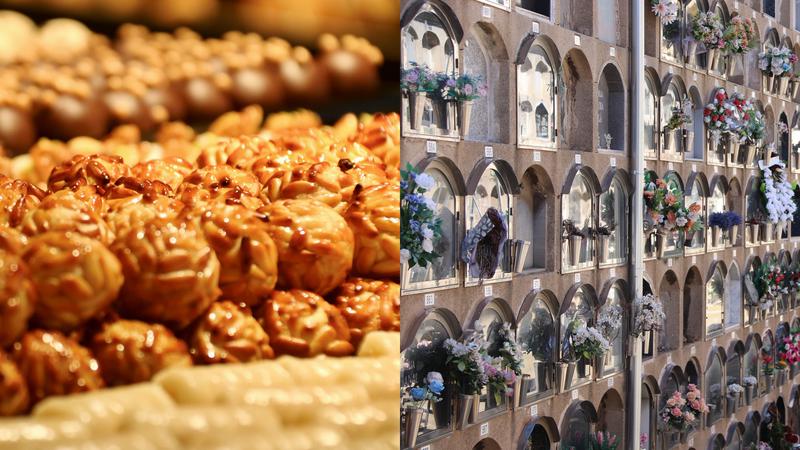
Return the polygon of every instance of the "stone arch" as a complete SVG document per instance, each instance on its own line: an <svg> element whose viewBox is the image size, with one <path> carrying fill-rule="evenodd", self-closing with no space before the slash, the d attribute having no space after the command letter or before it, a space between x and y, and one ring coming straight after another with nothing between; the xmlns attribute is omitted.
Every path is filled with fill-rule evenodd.
<svg viewBox="0 0 800 450"><path fill-rule="evenodd" d="M547 249L552 246L553 239L558 233L552 218L556 217L555 204L555 194L552 182L547 172L542 166L533 165L527 168L521 179L520 193L516 200L515 216L517 217L515 235L518 238L529 242L529 247L523 267L524 270L548 269L552 270L554 259L552 254Z"/></svg>
<svg viewBox="0 0 800 450"><path fill-rule="evenodd" d="M613 433L620 441L620 448L624 448L624 439L625 421L624 402L622 397L616 389L610 388L603 396L600 402L598 410L598 418L597 429Z"/></svg>
<svg viewBox="0 0 800 450"><path fill-rule="evenodd" d="M703 338L703 321L704 285L702 275L696 266L692 266L686 274L683 291L683 321L684 327L683 334L685 343L693 343Z"/></svg>
<svg viewBox="0 0 800 450"><path fill-rule="evenodd" d="M469 129L464 133L467 140L474 140L482 142L497 142L504 143L509 142L509 129L507 125L510 121L508 104L509 78L509 73L508 69L509 57L501 35L493 24L486 22L477 22L471 26L463 44L463 71L468 74L480 76L487 87L487 95L473 101L472 117Z"/></svg>
<svg viewBox="0 0 800 450"><path fill-rule="evenodd" d="M626 132L627 114L626 89L617 63L609 62L603 68L598 78L598 94L597 117L599 148L624 151L626 147L627 136ZM606 133L612 136L611 146L605 139Z"/></svg>
<svg viewBox="0 0 800 450"><path fill-rule="evenodd" d="M666 316L665 322L659 333L658 344L659 351L662 352L677 349L680 344L680 339L681 333L677 331L684 325L680 322L681 300L681 290L678 278L674 271L668 269L661 279L659 285L658 297L660 300Z"/></svg>
<svg viewBox="0 0 800 450"><path fill-rule="evenodd" d="M562 78L563 88L560 96L562 100L559 104L563 105L561 117L562 122L561 127L566 144L571 150L590 151L594 148L594 126L586 126L593 123L594 99L595 95L593 86L592 71L587 58L581 50L573 48L565 55L562 65ZM577 8L576 11L584 10L589 8Z"/></svg>

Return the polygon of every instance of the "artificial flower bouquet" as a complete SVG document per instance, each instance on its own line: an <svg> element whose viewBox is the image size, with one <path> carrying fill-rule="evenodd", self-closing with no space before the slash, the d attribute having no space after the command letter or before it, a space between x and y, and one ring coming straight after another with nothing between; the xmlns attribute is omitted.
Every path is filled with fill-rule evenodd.
<svg viewBox="0 0 800 450"><path fill-rule="evenodd" d="M762 372L767 376L772 376L775 371L775 367L774 360L771 356L767 355L762 355Z"/></svg>
<svg viewBox="0 0 800 450"><path fill-rule="evenodd" d="M598 431L590 436L591 450L617 450L619 445L619 441L617 437L614 433L607 431Z"/></svg>
<svg viewBox="0 0 800 450"><path fill-rule="evenodd" d="M430 69L427 65L420 65L412 61L407 69L401 69L401 90L407 93L424 92L435 92L438 88L437 74Z"/></svg>
<svg viewBox="0 0 800 450"><path fill-rule="evenodd" d="M685 396L679 391L675 391L671 397L667 399L665 405L659 413L663 427L669 430L676 431L682 431L691 426L697 424L703 413L709 410L703 399L701 392L694 385L690 383Z"/></svg>
<svg viewBox="0 0 800 450"><path fill-rule="evenodd" d="M566 356L569 361L577 361L582 359L586 361L591 361L595 358L603 356L610 348L610 344L608 340L597 328L589 326L581 319L577 318L571 321L568 327L568 334L566 338L568 343L569 354Z"/></svg>
<svg viewBox="0 0 800 450"><path fill-rule="evenodd" d="M496 352L499 360L500 367L505 370L509 370L517 376L522 376L522 354L516 341L513 336L510 323L504 323L498 330L498 337L496 341L499 347Z"/></svg>
<svg viewBox="0 0 800 450"><path fill-rule="evenodd" d="M723 134L730 133L738 129L740 120L739 115L739 109L730 97L725 89L719 88L712 99L711 103L707 104L704 109L704 122L707 128L711 133L712 139L715 145L719 143Z"/></svg>
<svg viewBox="0 0 800 450"><path fill-rule="evenodd" d="M679 8L678 0L651 0L651 10L660 20L663 25L669 25L676 21L678 17Z"/></svg>
<svg viewBox="0 0 800 450"><path fill-rule="evenodd" d="M682 231L687 232L703 230L703 224L701 214L701 205L694 203L687 208L683 201L683 192L678 188L670 185L660 178L652 179L649 171L645 176L644 198L649 218L656 229L664 231Z"/></svg>
<svg viewBox="0 0 800 450"><path fill-rule="evenodd" d="M435 210L436 206L434 201L425 194L435 187L435 181L429 174L419 173L409 163L405 169L401 170L401 196L400 201L401 223L401 248L400 253L401 263L408 263L410 267L418 266L425 267L440 256L434 249L434 245L441 237L441 219L436 217Z"/></svg>
<svg viewBox="0 0 800 450"><path fill-rule="evenodd" d="M697 42L702 43L707 50L721 49L725 47L725 42L723 38L724 26L719 16L714 12L700 12L692 19L691 31L693 39Z"/></svg>
<svg viewBox="0 0 800 450"><path fill-rule="evenodd" d="M684 129L692 123L692 111L693 105L686 95L679 105L675 106L672 110L672 114L666 126L668 130Z"/></svg>
<svg viewBox="0 0 800 450"><path fill-rule="evenodd" d="M774 300L781 294L789 293L789 289L786 276L774 259L763 263L755 269L754 278L754 283L759 296L759 302L762 309L767 310L771 308Z"/></svg>
<svg viewBox="0 0 800 450"><path fill-rule="evenodd" d="M724 231L729 231L734 226L739 226L742 222L742 217L736 211L725 211L721 212L710 213L708 224L711 227L718 227Z"/></svg>
<svg viewBox="0 0 800 450"><path fill-rule="evenodd" d="M763 72L770 75L778 77L791 75L794 63L797 62L798 57L792 50L785 46L769 47L759 53L758 67Z"/></svg>
<svg viewBox="0 0 800 450"><path fill-rule="evenodd" d="M444 381L442 375L438 372L433 371L426 374L424 385L417 385L406 388L403 402L405 406L415 409L426 409L426 403L435 403L441 400L441 396L445 389Z"/></svg>
<svg viewBox="0 0 800 450"><path fill-rule="evenodd" d="M744 18L740 15L731 18L728 26L723 32L723 39L725 43L724 50L730 54L743 54L758 46L758 37L754 23L751 18Z"/></svg>
<svg viewBox="0 0 800 450"><path fill-rule="evenodd" d="M609 306L602 309L598 317L597 324L597 328L603 336L613 340L618 334L622 325L623 312L621 306L614 306Z"/></svg>
<svg viewBox="0 0 800 450"><path fill-rule="evenodd" d="M459 340L448 338L443 344L446 355L445 365L450 379L455 381L459 388L461 394L470 395L479 394L488 381L484 361L486 349L486 343L481 333L475 332L466 337Z"/></svg>
<svg viewBox="0 0 800 450"><path fill-rule="evenodd" d="M785 165L778 157L771 157L770 162L759 161L758 165L762 173L760 188L762 195L762 201L770 222L774 224L781 222L789 222L793 220L797 205L794 200L794 188L793 184L787 181L784 173Z"/></svg>
<svg viewBox="0 0 800 450"><path fill-rule="evenodd" d="M480 76L473 75L465 73L456 77L444 74L439 79L439 86L442 98L446 100L462 102L472 101L487 95L487 87Z"/></svg>
<svg viewBox="0 0 800 450"><path fill-rule="evenodd" d="M512 396L514 391L510 388L514 385L517 376L513 370L500 368L500 362L498 358L486 358L483 363L486 376L486 385L493 398L495 405L500 405L504 396Z"/></svg>
<svg viewBox="0 0 800 450"><path fill-rule="evenodd" d="M662 306L659 300L652 294L647 294L634 301L634 324L630 334L638 336L646 332L659 331L665 318L665 314Z"/></svg>
<svg viewBox="0 0 800 450"><path fill-rule="evenodd" d="M737 383L732 383L727 385L727 393L732 396L741 394L745 391L744 387Z"/></svg>
<svg viewBox="0 0 800 450"><path fill-rule="evenodd" d="M757 385L757 378L753 376L743 376L742 381L746 387L753 387Z"/></svg>

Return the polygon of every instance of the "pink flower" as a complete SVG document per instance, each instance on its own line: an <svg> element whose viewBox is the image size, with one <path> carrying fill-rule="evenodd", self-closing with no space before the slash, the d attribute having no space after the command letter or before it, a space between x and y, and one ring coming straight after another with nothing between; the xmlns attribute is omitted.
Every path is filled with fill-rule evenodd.
<svg viewBox="0 0 800 450"><path fill-rule="evenodd" d="M671 411L672 415L678 417L680 417L682 414L681 410L678 408L673 408Z"/></svg>

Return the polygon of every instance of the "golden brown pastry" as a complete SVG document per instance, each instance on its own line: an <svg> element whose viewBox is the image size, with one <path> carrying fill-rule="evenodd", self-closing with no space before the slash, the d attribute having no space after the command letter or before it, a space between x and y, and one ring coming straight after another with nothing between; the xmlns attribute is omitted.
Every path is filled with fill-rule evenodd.
<svg viewBox="0 0 800 450"><path fill-rule="evenodd" d="M349 202L352 197L353 192L357 186L364 188L387 183L388 181L385 165L365 162L354 163L347 159L340 159L337 165L339 169L346 175L340 179L342 187L342 196L344 200Z"/></svg>
<svg viewBox="0 0 800 450"><path fill-rule="evenodd" d="M63 232L53 231L32 237L22 256L23 260L27 263L37 295L35 318L37 323L47 328L69 331L76 328L105 311L117 296L123 281L120 264L116 257L100 242L73 232Z"/></svg>
<svg viewBox="0 0 800 450"><path fill-rule="evenodd" d="M319 201L335 209L343 207L340 179L347 176L336 166L326 162L312 164L300 165L276 171L266 183L262 195L271 202L281 199L307 199Z"/></svg>
<svg viewBox="0 0 800 450"><path fill-rule="evenodd" d="M177 195L181 194L183 190L192 187L201 187L210 191L214 196L223 195L230 190L236 188L251 196L258 196L261 186L258 180L253 174L239 170L227 165L218 165L216 166L209 166L196 170L183 179L183 183L177 188Z"/></svg>
<svg viewBox="0 0 800 450"><path fill-rule="evenodd" d="M131 187L129 182L128 187L119 186L110 192L108 203L108 210L105 216L110 227L117 236L124 234L132 227L155 218L169 219L174 218L181 212L184 206L180 201L169 197L169 187L161 182L152 182L145 180L140 182L130 179L139 186Z"/></svg>
<svg viewBox="0 0 800 450"><path fill-rule="evenodd" d="M400 190L398 184L384 184L362 189L357 189L344 215L355 236L355 254L353 266L353 272L358 275L376 278L399 278L400 266L400 212L399 208L400 200Z"/></svg>
<svg viewBox="0 0 800 450"><path fill-rule="evenodd" d="M141 162L133 167L130 172L132 176L143 180L160 181L168 185L173 191L176 190L185 177L192 172L193 168L189 162L179 157L167 157L169 158L151 160L146 162Z"/></svg>
<svg viewBox="0 0 800 450"><path fill-rule="evenodd" d="M6 347L11 344L27 330L28 321L34 312L36 300L36 292L31 281L28 268L18 255L4 251L0 251L0 348Z"/></svg>
<svg viewBox="0 0 800 450"><path fill-rule="evenodd" d="M354 246L353 233L344 220L335 210L324 204L313 200L281 200L263 207L268 217L269 232L278 248L279 276L279 286L291 289L305 289L321 295L325 295L343 282L352 266Z"/></svg>
<svg viewBox="0 0 800 450"><path fill-rule="evenodd" d="M106 323L101 331L93 337L91 348L99 364L105 382L110 386L129 384L150 380L154 374L168 367L190 366L192 363L185 343L175 337L171 331L162 325L128 320L118 320L111 323Z"/></svg>
<svg viewBox="0 0 800 450"><path fill-rule="evenodd" d="M223 297L252 306L259 305L276 286L278 275L278 256L276 246L269 234L264 217L240 205L215 202L208 205L208 209L203 212L200 218L202 229L208 242L211 246L220 262L221 267L219 281Z"/></svg>
<svg viewBox="0 0 800 450"><path fill-rule="evenodd" d="M60 395L91 391L104 387L104 383L99 371L99 366L88 350L59 332L35 330L27 333L13 347L13 358L26 381L33 405L49 396Z"/></svg>
<svg viewBox="0 0 800 450"><path fill-rule="evenodd" d="M8 357L1 349L0 352L0 417L5 416L12 416L26 412L30 404L29 392L26 383L15 362Z"/></svg>
<svg viewBox="0 0 800 450"><path fill-rule="evenodd" d="M322 354L333 356L345 356L354 353L354 348L350 342L350 334L345 320L338 309L314 293L297 289L289 291L274 291L257 315L262 325L269 335L270 342L277 355L290 355L300 357L311 357Z"/></svg>
<svg viewBox="0 0 800 450"><path fill-rule="evenodd" d="M257 105L250 105L239 111L230 111L222 115L213 121L209 127L209 131L215 134L222 136L237 137L243 135L254 135L258 133L261 127L264 117L263 107Z"/></svg>
<svg viewBox="0 0 800 450"><path fill-rule="evenodd" d="M0 183L0 224L12 227L17 227L27 213L36 208L44 196L42 191L31 184L21 180L7 180Z"/></svg>
<svg viewBox="0 0 800 450"><path fill-rule="evenodd" d="M118 178L130 175L130 168L124 162L121 157L115 156L95 154L90 156L78 155L69 160L54 167L48 179L48 189L52 192L69 187L73 187L88 184L102 187L112 185Z"/></svg>
<svg viewBox="0 0 800 450"><path fill-rule="evenodd" d="M214 302L209 309L203 314L194 327L190 337L190 350L195 362L203 364L226 363L241 363L264 359L272 359L275 355L269 341L269 337L257 320L253 317L248 309L244 309L229 301Z"/></svg>
<svg viewBox="0 0 800 450"><path fill-rule="evenodd" d="M53 193L44 198L36 208L27 213L21 223L21 229L28 237L50 231L75 232L87 237L94 238L107 245L113 242L114 234L107 223L85 199L80 198L76 192L68 189L64 189Z"/></svg>
<svg viewBox="0 0 800 450"><path fill-rule="evenodd" d="M115 241L111 248L121 263L125 281L119 295L118 306L124 316L147 321L160 322L179 329L185 327L202 313L220 294L218 286L220 267L219 262L202 233L193 222L167 220L156 218L142 224L137 224Z"/></svg>
<svg viewBox="0 0 800 450"><path fill-rule="evenodd" d="M357 349L365 334L374 331L400 331L400 289L399 284L389 281L373 280L361 278L351 278L344 283L336 290L334 304L340 311L349 325L352 343Z"/></svg>
<svg viewBox="0 0 800 450"><path fill-rule="evenodd" d="M8 252L17 255L21 254L28 241L28 237L21 233L18 229L3 225L0 225L0 250Z"/></svg>

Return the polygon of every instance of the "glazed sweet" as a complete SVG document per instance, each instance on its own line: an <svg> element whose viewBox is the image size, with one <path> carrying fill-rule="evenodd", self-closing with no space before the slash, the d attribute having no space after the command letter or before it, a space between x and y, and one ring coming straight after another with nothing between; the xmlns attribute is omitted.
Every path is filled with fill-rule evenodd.
<svg viewBox="0 0 800 450"><path fill-rule="evenodd" d="M90 237L108 245L114 240L114 234L109 226L92 205L91 200L80 198L79 194L71 190L62 190L53 193L44 198L37 207L26 214L20 225L22 232L31 237L48 231L75 232L84 236ZM96 207L102 209L101 205Z"/></svg>
<svg viewBox="0 0 800 450"><path fill-rule="evenodd" d="M33 236L21 257L27 265L38 297L34 316L36 323L50 329L66 331L73 330L103 313L115 299L123 282L122 273L119 261L101 242L74 232L52 231Z"/></svg>
<svg viewBox="0 0 800 450"><path fill-rule="evenodd" d="M218 285L220 270L220 264L201 231L191 222L155 218L142 224L138 224L116 240L111 249L120 261L125 281L120 292L117 305L122 314L126 317L166 324L177 329L185 327L201 314L221 294Z"/></svg>
<svg viewBox="0 0 800 450"><path fill-rule="evenodd" d="M32 405L49 396L70 394L95 390L104 387L104 382L100 374L98 364L87 349L59 332L35 330L27 333L13 346L13 358L27 383Z"/></svg>
<svg viewBox="0 0 800 450"><path fill-rule="evenodd" d="M353 267L354 274L376 278L398 278L400 271L400 211L398 206L400 202L400 190L397 184L382 184L355 191L344 216L353 231L355 238L355 253Z"/></svg>
<svg viewBox="0 0 800 450"><path fill-rule="evenodd" d="M201 317L194 326L190 336L191 355L198 364L230 363L246 362L274 358L275 354L270 344L269 337L257 320L253 317L249 310L244 309L230 301L220 301L214 303Z"/></svg>
<svg viewBox="0 0 800 450"><path fill-rule="evenodd" d="M193 165L180 157L167 157L169 158L151 160L146 162L141 162L131 168L131 175L136 178L147 180L157 180L167 184L173 191L177 189L180 184L187 175L192 172Z"/></svg>
<svg viewBox="0 0 800 450"><path fill-rule="evenodd" d="M88 156L78 155L54 168L48 180L48 189L52 192L69 187L73 187L87 184L103 187L111 185L119 178L130 175L130 168L126 165L121 157L105 155L92 155Z"/></svg>
<svg viewBox="0 0 800 450"><path fill-rule="evenodd" d="M92 338L91 349L99 364L105 382L110 386L115 386L136 383L150 380L156 373L170 367L190 366L192 363L185 343L175 337L171 331L162 325L130 320L119 320L104 324L103 329Z"/></svg>
<svg viewBox="0 0 800 450"><path fill-rule="evenodd" d="M0 254L0 348L7 347L17 340L27 329L28 321L33 314L36 302L36 292L33 287L27 265L22 261L19 255L3 250Z"/></svg>
<svg viewBox="0 0 800 450"><path fill-rule="evenodd" d="M275 287L278 277L278 254L276 246L268 232L268 228L263 215L255 213L240 205L215 202L209 205L200 215L200 224L207 240L220 262L219 284L223 297L251 306L256 306L262 302Z"/></svg>
<svg viewBox="0 0 800 450"><path fill-rule="evenodd" d="M279 285L285 288L303 289L324 295L331 291L345 279L352 266L354 246L353 233L344 220L334 209L322 203L312 200L280 200L266 206L263 210L268 217L268 230L278 248L279 274Z"/></svg>
<svg viewBox="0 0 800 450"><path fill-rule="evenodd" d="M270 297L257 314L260 322L269 335L271 344L277 355L289 355L301 357L310 357L322 354L333 356L344 356L354 353L354 347L349 343L350 335L346 321L335 307L314 293L296 289L289 291L274 291Z"/></svg>
<svg viewBox="0 0 800 450"><path fill-rule="evenodd" d="M390 281L373 280L361 278L352 278L343 283L336 291L334 297L334 304L339 310L349 325L352 345L357 348L366 334L375 331L400 331L400 285Z"/></svg>
<svg viewBox="0 0 800 450"><path fill-rule="evenodd" d="M335 209L341 209L344 205L341 192L341 180L348 177L336 166L326 162L301 165L276 171L265 184L262 196L272 202L282 199L306 199L319 201Z"/></svg>
<svg viewBox="0 0 800 450"><path fill-rule="evenodd" d="M5 416L12 416L26 412L29 408L30 400L27 386L25 381L16 364L7 354L0 350L0 417Z"/></svg>

